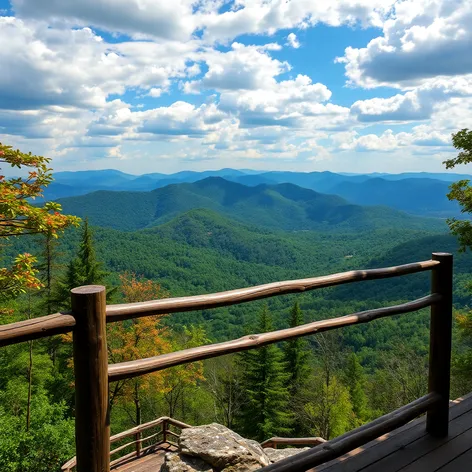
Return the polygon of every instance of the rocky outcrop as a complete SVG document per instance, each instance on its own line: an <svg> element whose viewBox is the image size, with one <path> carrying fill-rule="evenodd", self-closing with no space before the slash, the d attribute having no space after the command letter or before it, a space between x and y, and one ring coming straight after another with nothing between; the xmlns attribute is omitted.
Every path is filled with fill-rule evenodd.
<svg viewBox="0 0 472 472"><path fill-rule="evenodd" d="M309 448L297 449L288 448L279 450L270 448L263 449L256 441L246 439L226 427L219 424L214 423L207 425L183 429L179 441L179 450L175 453L166 453L165 461L161 468L161 472L251 472L295 454Z"/></svg>
<svg viewBox="0 0 472 472"><path fill-rule="evenodd" d="M208 464L201 459L196 457L186 456L182 454L174 453L166 453L165 457L165 461L160 470L162 472L213 472L213 468Z"/></svg>
<svg viewBox="0 0 472 472"><path fill-rule="evenodd" d="M292 456L310 448L306 447L304 448L288 448L280 449L268 448L264 448L264 452L268 457L271 463L277 462L286 458Z"/></svg>
<svg viewBox="0 0 472 472"><path fill-rule="evenodd" d="M230 472L254 471L269 464L269 459L264 452L261 446L253 441L248 441L236 433L222 425L214 423L213 424L190 428L183 430L179 441L180 453L200 458L218 470L223 470Z"/></svg>

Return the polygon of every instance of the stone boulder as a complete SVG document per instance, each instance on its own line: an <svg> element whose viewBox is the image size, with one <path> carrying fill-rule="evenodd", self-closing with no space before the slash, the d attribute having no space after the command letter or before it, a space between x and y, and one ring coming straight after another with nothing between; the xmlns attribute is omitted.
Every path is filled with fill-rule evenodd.
<svg viewBox="0 0 472 472"><path fill-rule="evenodd" d="M211 424L183 429L179 441L179 451L165 454L165 463L161 466L160 472L252 472L270 464L294 455L309 448L293 448L277 449L269 448L263 449L260 444L255 441L246 439L221 424Z"/></svg>
<svg viewBox="0 0 472 472"><path fill-rule="evenodd" d="M161 467L160 472L213 472L213 468L208 464L201 459L196 457L186 456L176 453L166 453L164 463Z"/></svg>
<svg viewBox="0 0 472 472"><path fill-rule="evenodd" d="M274 463L297 454L303 451L310 449L308 446L303 448L288 448L280 449L268 448L264 448L264 452L268 457L272 464Z"/></svg>
<svg viewBox="0 0 472 472"><path fill-rule="evenodd" d="M179 448L181 455L201 458L217 470L227 472L252 472L270 464L269 459L260 445L254 441L247 440L223 425L214 423L212 424L183 429L179 441Z"/></svg>

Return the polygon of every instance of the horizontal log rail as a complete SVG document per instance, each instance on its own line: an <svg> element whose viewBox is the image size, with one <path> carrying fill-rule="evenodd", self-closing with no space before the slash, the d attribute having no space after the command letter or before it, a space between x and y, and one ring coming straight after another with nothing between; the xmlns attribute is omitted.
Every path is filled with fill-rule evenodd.
<svg viewBox="0 0 472 472"><path fill-rule="evenodd" d="M321 444L311 449L292 456L260 469L261 472L302 472L339 457L344 454L373 440L405 424L439 404L442 400L441 395L434 393L428 393L428 394L401 408L385 415L379 418L375 421L355 429L339 437Z"/></svg>
<svg viewBox="0 0 472 472"><path fill-rule="evenodd" d="M148 358L109 365L108 370L109 381L111 382L134 377L176 366L196 361L251 349L297 337L305 336L346 326L363 323L388 316L411 312L427 307L442 300L440 294L432 294L414 301L394 306L370 310L336 318L318 321L291 328L266 333L250 335L234 340L225 342L192 348Z"/></svg>
<svg viewBox="0 0 472 472"><path fill-rule="evenodd" d="M136 450L110 463L115 465L122 461L138 456L138 448L141 454L153 447L157 447L166 442L166 435L169 434L177 438L180 435L167 429L168 424L181 429L185 429L191 427L190 425L166 416L164 416L116 434L110 437L110 444L117 442L129 437L135 437L144 431L161 426L160 431L144 438L140 438L136 440L126 443L110 451L111 456L131 446L137 446ZM76 465L76 458L75 456L61 467L61 471L70 472ZM141 444L146 441L153 439L160 435L164 436L163 439L145 448L140 448Z"/></svg>
<svg viewBox="0 0 472 472"><path fill-rule="evenodd" d="M59 334L64 334L72 331L76 323L74 317L69 313L57 313L46 316L22 321L4 325L0 325L0 347L18 343L51 336Z"/></svg>
<svg viewBox="0 0 472 472"><path fill-rule="evenodd" d="M145 316L208 309L237 304L275 296L311 290L360 281L381 279L395 277L430 270L438 265L439 261L429 260L420 262L379 269L357 270L325 276L297 280L277 282L246 288L210 294L185 297L170 298L151 301L116 305L108 305L106 309L106 319L107 323ZM71 313L65 312L0 326L0 347L59 334L63 334L73 331L75 324L75 318Z"/></svg>
<svg viewBox="0 0 472 472"><path fill-rule="evenodd" d="M262 448L276 448L281 445L286 446L315 446L327 442L326 440L320 437L293 438L279 437L273 437L261 443Z"/></svg>
<svg viewBox="0 0 472 472"><path fill-rule="evenodd" d="M132 318L152 315L201 310L239 304L246 302L287 294L307 291L360 281L374 280L394 277L431 270L439 265L439 261L428 260L419 262L379 269L356 270L335 274L305 279L277 282L245 288L211 294L185 297L163 299L151 301L107 306L107 322L121 321Z"/></svg>

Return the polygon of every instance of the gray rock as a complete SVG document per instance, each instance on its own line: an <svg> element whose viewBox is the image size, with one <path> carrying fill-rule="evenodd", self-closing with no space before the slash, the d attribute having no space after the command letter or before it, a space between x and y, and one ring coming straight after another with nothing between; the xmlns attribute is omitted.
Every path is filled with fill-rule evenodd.
<svg viewBox="0 0 472 472"><path fill-rule="evenodd" d="M272 464L286 458L297 454L303 451L310 449L308 446L303 448L288 448L280 449L268 448L264 448L264 451L268 457Z"/></svg>
<svg viewBox="0 0 472 472"><path fill-rule="evenodd" d="M213 472L213 468L198 457L194 457L186 456L176 453L165 453L165 460L164 464L160 467L160 472Z"/></svg>
<svg viewBox="0 0 472 472"><path fill-rule="evenodd" d="M236 433L222 425L214 423L213 424L183 429L179 441L180 450L181 454L199 457L212 466L219 470L226 472L248 472L255 471L262 467L269 465L270 461L261 446L253 441L248 441Z"/></svg>

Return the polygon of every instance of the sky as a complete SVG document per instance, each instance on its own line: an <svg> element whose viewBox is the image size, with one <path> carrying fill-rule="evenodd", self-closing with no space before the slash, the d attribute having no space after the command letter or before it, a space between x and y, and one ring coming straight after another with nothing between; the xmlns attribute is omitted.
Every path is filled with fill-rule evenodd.
<svg viewBox="0 0 472 472"><path fill-rule="evenodd" d="M451 145L451 134L463 128L472 128L472 0L4 0L0 0L0 142L51 158L53 170L116 169L135 174L228 168L303 171L364 172L445 171L442 162L458 153Z"/></svg>

